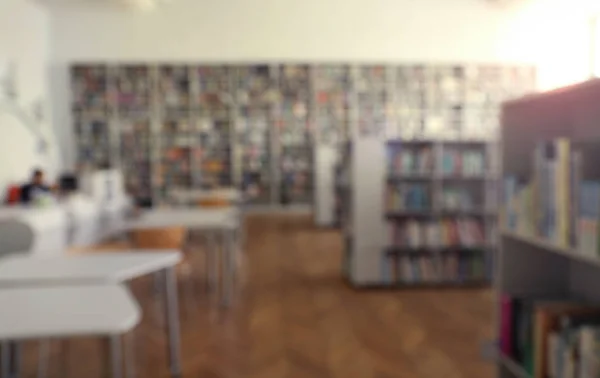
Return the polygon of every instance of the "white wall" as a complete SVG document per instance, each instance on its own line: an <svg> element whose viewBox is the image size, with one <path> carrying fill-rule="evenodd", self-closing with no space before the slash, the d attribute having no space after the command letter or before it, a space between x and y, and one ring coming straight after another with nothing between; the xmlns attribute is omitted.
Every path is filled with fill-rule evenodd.
<svg viewBox="0 0 600 378"><path fill-rule="evenodd" d="M553 87L585 78L589 61L587 50L589 42L581 4L573 4L565 11L566 0L505 0L506 5L493 5L494 1L480 0L173 0L171 4L156 12L142 13L125 12L107 8L73 7L56 7L51 9L54 107L57 112L55 120L63 127L60 137L65 147L72 144L68 111L68 82L67 65L74 61L180 61L253 62L257 61L410 62L496 62L529 63L539 65L541 88Z"/></svg>
<svg viewBox="0 0 600 378"><path fill-rule="evenodd" d="M0 60L7 60L13 62L16 68L18 101L19 105L29 110L34 101L41 99L48 99L47 79L49 71L48 61L49 55L49 21L45 10L31 2L23 0L1 0L0 5ZM40 167L48 170L52 176L58 167L58 154L56 143L50 146L50 157L39 156L37 140L28 129L23 127L11 116L5 114L0 116L0 126L2 133L0 140L0 201L4 198L4 188L7 183L21 181L29 178L34 167ZM57 139L52 139L52 132L51 127L46 125L41 127L51 143ZM51 120L50 107L46 102L44 111L48 120Z"/></svg>

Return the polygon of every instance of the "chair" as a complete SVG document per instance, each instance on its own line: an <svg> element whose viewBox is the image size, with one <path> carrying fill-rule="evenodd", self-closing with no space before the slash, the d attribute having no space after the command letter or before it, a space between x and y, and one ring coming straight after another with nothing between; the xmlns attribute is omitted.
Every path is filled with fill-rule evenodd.
<svg viewBox="0 0 600 378"><path fill-rule="evenodd" d="M186 284L187 289L192 297L194 296L193 277L193 273L190 252L186 250L186 243L188 234L186 228L180 227L167 227L169 228L151 229L143 229L131 231L131 239L132 243L136 249L153 250L175 249L183 251L183 259L176 269L178 277L182 278ZM155 293L156 295L163 286L158 275L155 278Z"/></svg>
<svg viewBox="0 0 600 378"><path fill-rule="evenodd" d="M12 220L6 220L0 221L0 258L5 257L10 255L28 253L32 248L34 241L34 234L31 228L26 224L20 221L10 219Z"/></svg>

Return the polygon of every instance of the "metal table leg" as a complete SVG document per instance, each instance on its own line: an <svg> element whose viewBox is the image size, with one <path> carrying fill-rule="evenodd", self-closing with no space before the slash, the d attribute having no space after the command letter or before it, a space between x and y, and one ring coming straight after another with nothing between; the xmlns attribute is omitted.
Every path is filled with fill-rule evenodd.
<svg viewBox="0 0 600 378"><path fill-rule="evenodd" d="M224 264L223 281L225 290L224 291L223 303L226 307L231 305L234 292L235 284L236 260L236 247L237 229L223 230L223 252Z"/></svg>
<svg viewBox="0 0 600 378"><path fill-rule="evenodd" d="M4 341L1 345L0 350L1 356L0 360L2 372L1 370L1 378L10 378L11 369L10 371L11 363L11 350L10 342Z"/></svg>
<svg viewBox="0 0 600 378"><path fill-rule="evenodd" d="M207 237L206 260L206 276L208 281L208 285L209 289L213 290L217 290L217 270L214 269L218 266L217 252L218 244L216 240L216 235L212 231L208 231L206 237Z"/></svg>
<svg viewBox="0 0 600 378"><path fill-rule="evenodd" d="M11 350L12 348L11 374L12 374L11 378L19 378L21 374L21 359L22 353L21 343L17 342L13 342Z"/></svg>
<svg viewBox="0 0 600 378"><path fill-rule="evenodd" d="M171 374L174 377L181 377L180 346L180 328L179 319L178 298L176 278L174 268L170 266L170 268L165 269L165 282L166 286L165 295L165 308L167 324L168 342L168 350Z"/></svg>
<svg viewBox="0 0 600 378"><path fill-rule="evenodd" d="M110 358L112 378L122 378L122 369L123 363L122 358L122 354L121 335L111 335L110 338L110 352L111 358Z"/></svg>
<svg viewBox="0 0 600 378"><path fill-rule="evenodd" d="M136 374L135 370L136 360L134 341L134 334L135 330L132 330L129 334L125 336L125 355L126 377L129 378L134 378Z"/></svg>
<svg viewBox="0 0 600 378"><path fill-rule="evenodd" d="M38 378L46 378L47 374L49 357L50 341L51 340L45 339L39 341L38 367Z"/></svg>

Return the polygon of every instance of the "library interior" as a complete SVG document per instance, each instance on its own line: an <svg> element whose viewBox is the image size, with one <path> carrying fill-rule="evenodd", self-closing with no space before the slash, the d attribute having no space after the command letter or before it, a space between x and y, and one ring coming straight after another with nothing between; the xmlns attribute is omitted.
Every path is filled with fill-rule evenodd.
<svg viewBox="0 0 600 378"><path fill-rule="evenodd" d="M0 378L600 378L600 168L592 161L600 152L600 2L595 0L51 0L0 0L0 129L7 131L0 144Z"/></svg>

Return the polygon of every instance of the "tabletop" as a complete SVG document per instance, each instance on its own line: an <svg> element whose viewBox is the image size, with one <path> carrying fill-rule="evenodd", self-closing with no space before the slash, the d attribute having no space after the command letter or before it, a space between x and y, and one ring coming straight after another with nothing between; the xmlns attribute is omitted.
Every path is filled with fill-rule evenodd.
<svg viewBox="0 0 600 378"><path fill-rule="evenodd" d="M0 287L13 286L71 284L75 283L90 284L120 283L173 266L180 262L182 258L181 252L176 250L151 250L138 249L134 250L104 251L90 254L40 257L12 256L0 259Z"/></svg>
<svg viewBox="0 0 600 378"><path fill-rule="evenodd" d="M230 207L213 209L185 208L168 208L151 210L143 213L137 218L128 220L125 226L126 229L132 230L139 229L160 228L178 226L194 229L234 229L239 226L241 213L237 208Z"/></svg>
<svg viewBox="0 0 600 378"><path fill-rule="evenodd" d="M140 309L128 291L119 285L35 288L9 288L0 290L0 339L7 340L13 340L37 338L108 335L117 335L127 332L137 325L140 319Z"/></svg>

